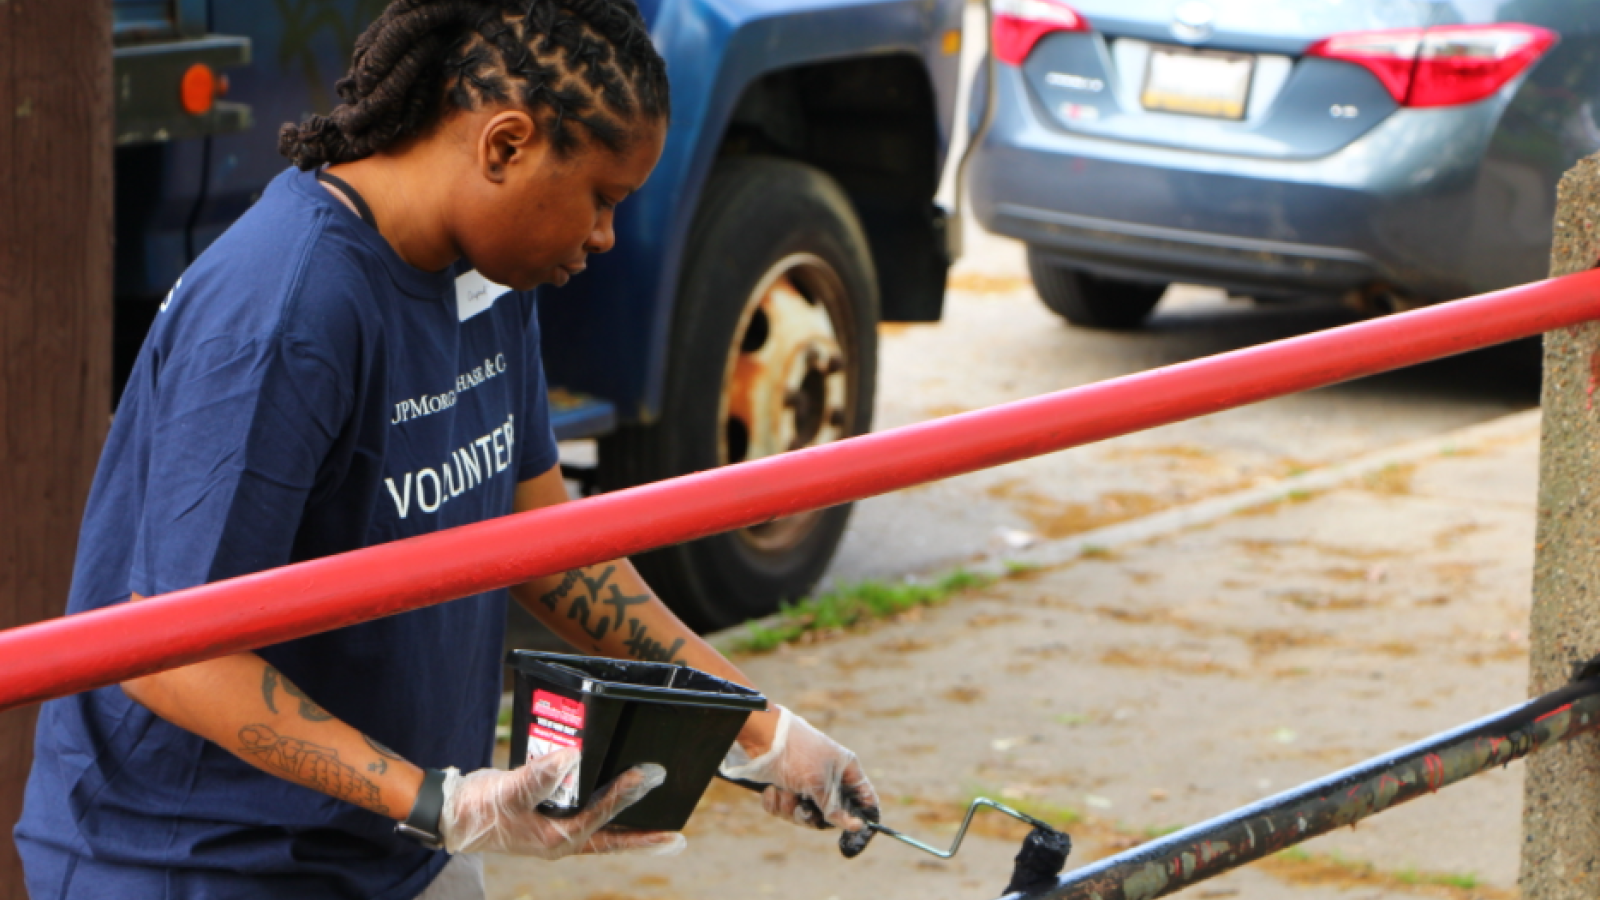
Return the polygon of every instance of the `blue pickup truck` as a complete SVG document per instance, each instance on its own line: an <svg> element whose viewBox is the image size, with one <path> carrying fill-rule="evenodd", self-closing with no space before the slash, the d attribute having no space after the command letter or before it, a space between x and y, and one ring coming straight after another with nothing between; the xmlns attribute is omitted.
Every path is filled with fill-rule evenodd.
<svg viewBox="0 0 1600 900"><path fill-rule="evenodd" d="M616 251L594 260L586 275L559 291L547 289L541 311L555 428L562 440L598 438L595 462L568 470L588 491L611 490L838 439L868 430L874 401L877 322L938 320L954 232L934 198L953 128L961 33L961 0L640 0L671 75L675 116L662 160L647 187L618 211ZM157 306L191 260L237 218L286 164L275 151L277 125L329 108L356 36L384 8L383 0L114 0L116 110L116 361L119 389ZM705 630L741 621L806 593L823 573L850 514L841 506L646 554L636 561L663 596L690 623Z"/></svg>

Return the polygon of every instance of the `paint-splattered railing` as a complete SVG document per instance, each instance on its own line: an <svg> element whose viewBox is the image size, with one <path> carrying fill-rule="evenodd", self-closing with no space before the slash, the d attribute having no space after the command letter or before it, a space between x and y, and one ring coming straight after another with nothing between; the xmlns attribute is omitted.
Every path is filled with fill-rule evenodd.
<svg viewBox="0 0 1600 900"><path fill-rule="evenodd" d="M0 632L0 710L431 605L590 564L1273 398L1600 319L1600 270L1587 272L1241 350L946 418L882 432L173 593L115 607Z"/></svg>
<svg viewBox="0 0 1600 900"><path fill-rule="evenodd" d="M1028 895L1039 900L1155 900L1287 848L1518 759L1546 746L1600 729L1600 679L1591 677L1506 711L1441 734L1062 875L1056 887Z"/></svg>

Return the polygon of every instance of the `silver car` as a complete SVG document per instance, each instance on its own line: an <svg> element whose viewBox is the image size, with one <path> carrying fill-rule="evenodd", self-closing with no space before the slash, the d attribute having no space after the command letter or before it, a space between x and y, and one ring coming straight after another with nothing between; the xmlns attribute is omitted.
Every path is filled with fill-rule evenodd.
<svg viewBox="0 0 1600 900"><path fill-rule="evenodd" d="M1547 274L1556 181L1580 158L1600 149L1600 3L1583 0L1187 0L994 0L995 112L976 150L969 185L975 213L987 229L1025 241L1037 291L1049 307L1078 325L1133 328L1145 319L1170 281L1209 284L1261 299L1339 294L1377 311L1406 308L1535 280ZM975 85L974 109L983 108L987 85Z"/></svg>

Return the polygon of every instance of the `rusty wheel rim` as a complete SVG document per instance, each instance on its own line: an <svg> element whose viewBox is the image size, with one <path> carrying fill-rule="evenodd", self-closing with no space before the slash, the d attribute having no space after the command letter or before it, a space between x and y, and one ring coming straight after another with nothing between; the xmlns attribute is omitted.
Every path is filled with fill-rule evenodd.
<svg viewBox="0 0 1600 900"><path fill-rule="evenodd" d="M859 375L848 293L833 266L814 254L800 253L782 258L761 278L747 300L728 352L718 419L719 464L726 465L847 438L856 419L855 400ZM816 527L822 512L813 511L742 529L736 533L749 547L768 554L796 547Z"/></svg>

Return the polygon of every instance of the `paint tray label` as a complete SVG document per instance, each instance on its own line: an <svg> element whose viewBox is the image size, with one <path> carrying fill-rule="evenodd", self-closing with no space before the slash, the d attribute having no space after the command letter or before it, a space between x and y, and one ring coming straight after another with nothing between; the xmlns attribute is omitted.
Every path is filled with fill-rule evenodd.
<svg viewBox="0 0 1600 900"><path fill-rule="evenodd" d="M528 756L530 760L549 754L563 748L582 750L585 709L581 701L560 696L544 690L537 690L533 693L529 731ZM547 799L552 805L563 807L577 807L579 769L574 769Z"/></svg>

